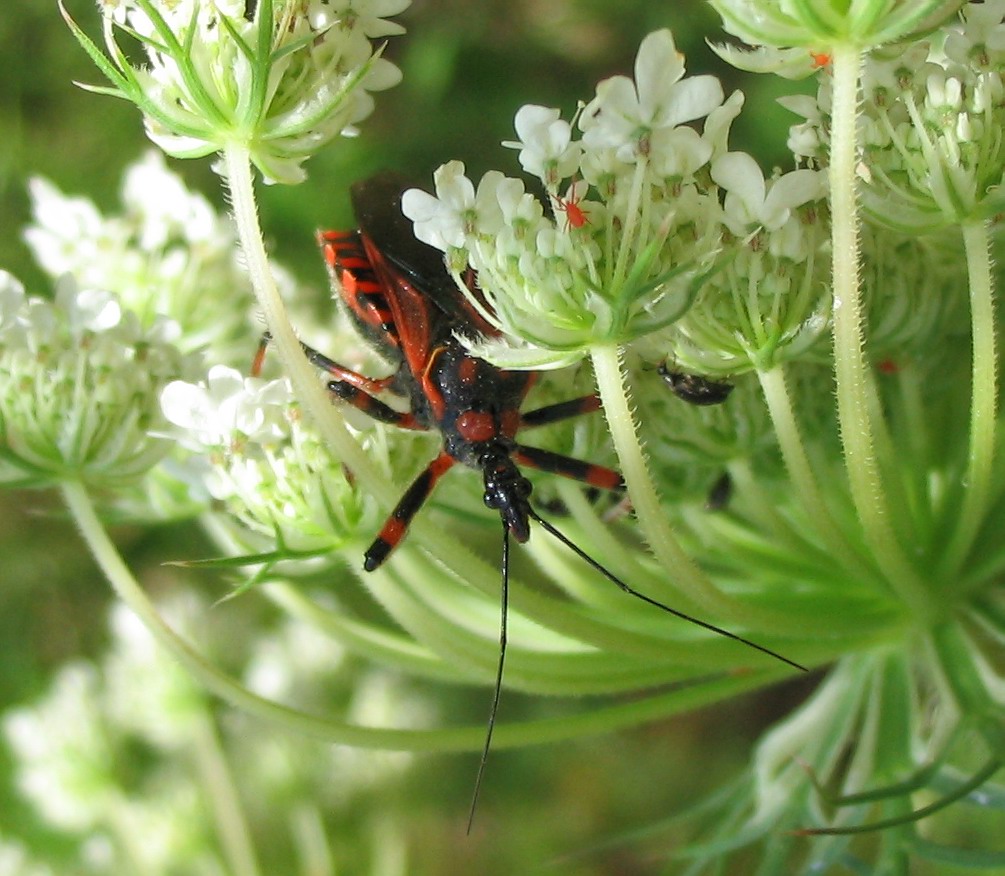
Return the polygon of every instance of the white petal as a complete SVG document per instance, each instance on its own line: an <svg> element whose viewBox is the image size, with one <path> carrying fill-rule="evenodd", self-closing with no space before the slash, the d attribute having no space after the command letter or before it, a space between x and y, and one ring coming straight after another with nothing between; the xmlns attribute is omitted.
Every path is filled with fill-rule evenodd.
<svg viewBox="0 0 1005 876"><path fill-rule="evenodd" d="M687 78L677 83L672 93L672 99L666 102L652 119L655 127L674 126L706 116L723 103L724 95L720 81L714 76L705 75Z"/></svg>
<svg viewBox="0 0 1005 876"><path fill-rule="evenodd" d="M684 75L684 55L677 50L671 30L661 29L646 36L640 45L635 64L635 82L639 100L643 113L651 119L660 112L670 99L675 85Z"/></svg>
<svg viewBox="0 0 1005 876"><path fill-rule="evenodd" d="M752 216L758 215L765 196L765 182L760 168L756 162L749 154L741 152L731 152L717 158L711 168L711 175L714 181L724 189L740 198Z"/></svg>

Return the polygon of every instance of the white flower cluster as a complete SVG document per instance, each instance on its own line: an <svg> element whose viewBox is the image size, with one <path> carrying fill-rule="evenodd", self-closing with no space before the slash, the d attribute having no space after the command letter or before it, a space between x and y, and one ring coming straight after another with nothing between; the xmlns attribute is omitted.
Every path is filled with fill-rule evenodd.
<svg viewBox="0 0 1005 876"><path fill-rule="evenodd" d="M165 416L175 426L174 437L200 461L200 480L212 496L226 505L228 516L219 520L232 547L251 554L276 549L286 558L326 555L353 539L359 525L375 526L375 509L354 487L351 479L311 429L302 422L287 380L252 379L224 365L212 366L205 380L197 382L176 381L166 386L160 398ZM363 440L388 464L382 431L367 432Z"/></svg>
<svg viewBox="0 0 1005 876"><path fill-rule="evenodd" d="M808 262L819 243L819 234L807 227L805 206L824 199L824 175L805 169L766 181L754 160L744 154L727 152L728 128L743 104L738 92L725 101L719 81L710 76L684 77L684 63L668 30L650 34L639 47L634 80L619 75L599 83L595 97L577 114L581 140L556 109L525 105L516 115L518 159L546 187L548 207L525 190L523 182L492 171L474 186L458 161L443 165L435 176L437 198L415 189L405 194L402 210L414 221L417 237L445 251L459 283L468 264L477 272L480 295L471 295L474 305L516 342L491 341L472 346L475 352L496 363L524 367L558 367L583 357L594 344L623 344L673 325L689 309L700 289L737 259L729 247L747 247L787 262ZM777 348L819 309L816 297L789 309L779 298L792 294L792 282L757 295L752 309L747 295L723 328L727 351L703 370L734 371L750 358L750 350L768 343ZM762 310L782 324L763 328ZM814 320L814 338L827 322ZM687 124L704 118L701 132ZM751 272L772 273L756 265ZM738 346L737 334L750 338ZM728 317L720 306L717 320Z"/></svg>
<svg viewBox="0 0 1005 876"><path fill-rule="evenodd" d="M374 52L371 40L403 31L400 26L385 19L406 9L410 0L262 0L249 15L244 0L220 0L214 3L185 0L97 0L106 20L105 37L110 58L98 62L116 91L134 101L144 111L148 136L168 154L178 157L201 157L238 143L249 149L252 159L267 179L291 184L306 178L300 164L335 136L355 133L354 125L371 113L374 101L369 93L393 86L400 80L400 70ZM116 28L139 37L147 50L148 68L132 67L115 41Z"/></svg>
<svg viewBox="0 0 1005 876"><path fill-rule="evenodd" d="M864 163L869 172L862 190L864 208L872 219L889 228L910 233L935 231L968 219L999 214L1005 204L1002 169L1005 159L1005 146L1000 135L1005 119L1005 1L992 0L964 5L959 22L934 34L927 40L870 53L863 70L864 99L859 110ZM823 162L829 142L830 82L822 77L818 97L789 97L782 102L806 120L791 128L789 144L795 154L812 165Z"/></svg>
<svg viewBox="0 0 1005 876"><path fill-rule="evenodd" d="M171 443L152 434L164 423L157 403L161 389L171 380L193 373L195 359L180 352L175 344L179 331L177 324L159 317L145 327L109 292L79 287L69 274L58 283L55 302L26 295L20 282L0 271L0 446L4 450L0 478L10 484L41 486L66 478L80 479L95 487L125 486L142 475L168 452Z"/></svg>
<svg viewBox="0 0 1005 876"><path fill-rule="evenodd" d="M161 649L140 621L121 604L110 613L110 650L96 663L77 661L61 668L47 693L35 703L5 712L1 729L13 756L15 780L24 801L62 839L64 872L230 873L226 863L233 839L214 830L220 817L250 824L250 837L263 853L289 844L291 824L311 811L323 823L327 812L345 805L369 789L400 774L413 760L407 753L359 752L278 732L262 733L256 724L235 719L218 729L209 703L198 683ZM358 688L335 643L302 622L287 619L277 631L263 633L251 643L247 672L261 676L263 659L271 660L284 675L296 674L297 696L330 706L333 696L344 701L352 716L381 725L400 720L402 708L428 720L428 707L415 695L402 693L385 671L373 670ZM169 622L206 647L234 648L223 630L207 642L207 605L182 593L160 607ZM51 872L42 866L29 867L27 851L3 842L0 846L0 874L39 876ZM233 782L233 796L222 793L226 782ZM289 694L272 686L269 694Z"/></svg>
<svg viewBox="0 0 1005 876"><path fill-rule="evenodd" d="M167 169L163 154L152 150L127 168L121 192L122 213L104 216L89 199L64 195L52 183L38 177L29 183L34 222L23 234L37 262L54 280L70 272L82 286L110 291L146 325L161 314L175 320L182 329L176 341L184 350L208 349L214 359L226 361L246 357L247 328L252 307L252 296L246 272L240 263L233 222L217 213L202 195L189 191L180 177ZM293 285L287 272L273 264L275 274L284 289Z"/></svg>

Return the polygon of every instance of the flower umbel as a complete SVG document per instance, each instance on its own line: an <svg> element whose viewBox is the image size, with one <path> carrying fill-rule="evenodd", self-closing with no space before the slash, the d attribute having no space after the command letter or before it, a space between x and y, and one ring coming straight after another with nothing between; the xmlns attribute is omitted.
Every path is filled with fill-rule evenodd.
<svg viewBox="0 0 1005 876"><path fill-rule="evenodd" d="M686 310L700 281L715 267L716 206L699 180L703 168L724 145L728 123L740 109L739 95L724 103L720 84L711 76L684 78L684 63L669 31L658 31L643 40L636 62L636 79L616 76L599 84L595 98L577 115L582 140L572 140L572 126L556 110L526 105L516 115L516 129L522 140L505 144L520 149L520 164L540 178L550 201L542 205L519 181L491 171L474 187L458 161L444 165L435 176L437 199L416 189L405 194L402 210L416 222L416 235L445 251L458 276L468 264L478 272L480 289L494 313L486 316L516 342L481 344L471 350L501 366L559 367L586 356L592 346L624 343L670 324ZM684 124L705 118L704 135ZM571 198L579 218L573 223L566 213Z"/></svg>
<svg viewBox="0 0 1005 876"><path fill-rule="evenodd" d="M160 318L146 328L110 293L79 287L69 274L59 282L55 303L25 295L23 287L7 273L0 274L0 479L8 485L49 486L65 480L79 480L98 488L124 487L144 474L170 450L171 442L151 435L164 424L157 401L162 387L169 381L189 374L195 360L182 354L175 345L177 325Z"/></svg>
<svg viewBox="0 0 1005 876"><path fill-rule="evenodd" d="M113 86L91 89L126 97L143 110L148 136L168 154L178 157L200 157L237 145L246 150L266 179L288 183L304 180L303 161L336 136L354 133L354 125L370 114L374 103L368 93L394 86L401 77L397 68L374 52L370 39L399 32L400 27L384 19L406 8L409 0L371 0L362 4L348 0L331 3L296 0L260 0L249 17L244 2L168 2L164 0L125 0L117 5L104 7L107 57L70 21L78 39ZM133 66L117 42L117 30L136 36L146 49L149 67Z"/></svg>
<svg viewBox="0 0 1005 876"><path fill-rule="evenodd" d="M233 222L217 213L205 198L186 189L180 177L168 170L162 154L152 150L126 170L121 195L123 210L115 215L102 215L90 200L61 194L49 181L37 177L29 182L34 222L23 234L38 263L54 279L71 272L82 286L112 291L126 308L135 312L144 326L165 315L179 324L177 342L185 351L204 349L215 360L228 361L246 358L247 331L253 298L245 269L241 266ZM271 269L286 290L293 285L287 274L273 261Z"/></svg>
<svg viewBox="0 0 1005 876"><path fill-rule="evenodd" d="M218 518L229 534L230 545L249 553L272 553L272 562L295 558L328 556L348 542L355 544L355 533L360 524L373 526L373 512L364 516L364 509L374 510L353 487L344 469L327 451L314 432L303 423L286 380L267 381L244 377L234 369L213 365L203 383L171 382L160 396L166 418L174 425L177 440L203 460L205 484L211 495L226 506L227 514ZM368 444L380 443L373 436Z"/></svg>

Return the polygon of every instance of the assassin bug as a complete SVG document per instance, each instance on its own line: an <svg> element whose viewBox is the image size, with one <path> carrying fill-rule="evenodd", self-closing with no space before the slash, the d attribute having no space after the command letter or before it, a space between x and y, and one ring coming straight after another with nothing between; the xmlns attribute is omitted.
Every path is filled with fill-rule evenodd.
<svg viewBox="0 0 1005 876"><path fill-rule="evenodd" d="M539 515L530 504L531 483L521 472L520 465L557 474L603 489L620 491L625 487L621 475L611 469L517 442L517 431L598 410L599 397L590 395L526 412L519 410L537 375L531 372L505 371L470 355L457 337L498 334L466 299L445 269L441 252L417 240L399 205L406 186L399 176L385 172L352 187L352 202L360 229L349 232L320 231L318 240L336 288L357 328L381 355L398 367L392 376L374 379L354 372L304 344L308 360L332 377L327 386L331 394L378 420L407 429L439 431L444 442L440 452L407 489L364 556L364 569L371 572L380 566L404 538L408 525L442 476L458 462L482 473L485 505L499 512L502 525L500 646L488 724L468 819L470 830L490 746L499 702L506 651L510 538L526 543L532 520L627 593L670 614L747 645L799 669L804 667L762 646L665 605L636 590L610 572ZM398 412L376 397L384 391L408 398L410 411ZM256 362L257 371L269 336L265 335ZM472 294L478 294L473 273L467 278Z"/></svg>

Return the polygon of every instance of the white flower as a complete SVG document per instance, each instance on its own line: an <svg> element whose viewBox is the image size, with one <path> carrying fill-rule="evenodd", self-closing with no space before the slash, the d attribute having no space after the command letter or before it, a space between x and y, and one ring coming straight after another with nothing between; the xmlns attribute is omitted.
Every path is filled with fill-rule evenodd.
<svg viewBox="0 0 1005 876"><path fill-rule="evenodd" d="M403 34L406 30L400 25L385 19L403 12L410 4L411 0L333 0L311 0L308 15L313 26L320 30L332 25L339 25L348 29L355 29L370 39Z"/></svg>
<svg viewBox="0 0 1005 876"><path fill-rule="evenodd" d="M559 110L533 105L525 105L519 109L515 117L515 127L519 141L503 141L504 146L520 149L518 160L525 171L541 179L548 191L554 191L561 180L570 178L577 172L582 151L582 145L572 141L572 126L560 118Z"/></svg>
<svg viewBox="0 0 1005 876"><path fill-rule="evenodd" d="M176 380L166 386L160 397L165 418L185 431L180 439L185 445L197 450L219 447L225 448L248 440L259 443L277 439L283 432L280 425L292 400L291 391L287 379L269 381L245 376L224 364L211 367L206 381L195 384Z"/></svg>
<svg viewBox="0 0 1005 876"><path fill-rule="evenodd" d="M746 153L732 152L719 157L711 167L711 176L726 192L724 207L724 221L733 233L741 237L758 228L771 232L780 229L789 219L792 209L814 200L822 198L826 190L826 175L822 172L807 170L795 170L766 183L758 163Z"/></svg>
<svg viewBox="0 0 1005 876"><path fill-rule="evenodd" d="M588 149L612 147L621 161L633 162L666 145L659 133L707 115L722 103L724 95L718 79L707 75L684 79L684 62L669 30L661 30L648 35L642 42L636 60L634 82L626 76L614 76L600 83L595 98L584 108L579 124L584 133L583 142Z"/></svg>
<svg viewBox="0 0 1005 876"><path fill-rule="evenodd" d="M334 4L296 0L277 0L271 7L271 18L265 20L265 5L257 4L249 17L244 0L219 0L209 3L186 0L151 0L152 12L134 2L107 10L104 32L108 57L98 63L117 93L142 108L148 137L174 157L199 157L237 146L247 150L266 180L293 183L304 180L303 162L336 136L355 133L355 125L373 110L372 92L392 86L400 80L400 71L376 52L369 40L402 31L400 27L382 18L405 9L408 0L343 0ZM118 30L138 36L147 54L147 67L133 66L115 40ZM81 30L70 22L81 43L93 53L93 47Z"/></svg>
<svg viewBox="0 0 1005 876"><path fill-rule="evenodd" d="M944 45L944 50L947 57L968 68L977 63L983 69L992 68L1001 64L1005 50L1005 0L984 0L983 4L969 3L962 8L963 27L949 29Z"/></svg>
<svg viewBox="0 0 1005 876"><path fill-rule="evenodd" d="M178 329L157 318L145 330L133 314L123 309L116 297L102 290L80 289L69 275L58 283L55 303L38 298L23 298L19 308L5 313L0 351L0 447L3 451L0 480L32 486L45 486L65 478L81 479L90 484L108 486L134 482L166 454L171 445L151 434L162 421L156 399L167 381L187 375L194 363L172 344ZM8 286L7 309L17 300L16 287Z"/></svg>
<svg viewBox="0 0 1005 876"><path fill-rule="evenodd" d="M402 212L414 222L416 238L446 252L461 247L470 239L478 235L490 235L496 233L503 225L502 210L496 193L505 176L493 170L484 176L476 189L470 179L465 176L463 162L452 161L441 166L434 175L436 198L418 189L407 190L402 197Z"/></svg>
<svg viewBox="0 0 1005 876"><path fill-rule="evenodd" d="M29 183L34 222L23 234L39 265L53 278L72 272L81 286L114 292L124 308L137 314L143 326L150 328L159 313L177 321L183 330L177 342L187 350L208 348L217 361L246 355L247 326L252 307L250 285L236 246L236 231L229 217L218 215L204 197L188 190L179 176L168 170L162 154L152 150L126 170L122 193L125 212L104 216L86 199L64 195L49 182L36 178ZM272 265L284 288L292 284L283 270Z"/></svg>

